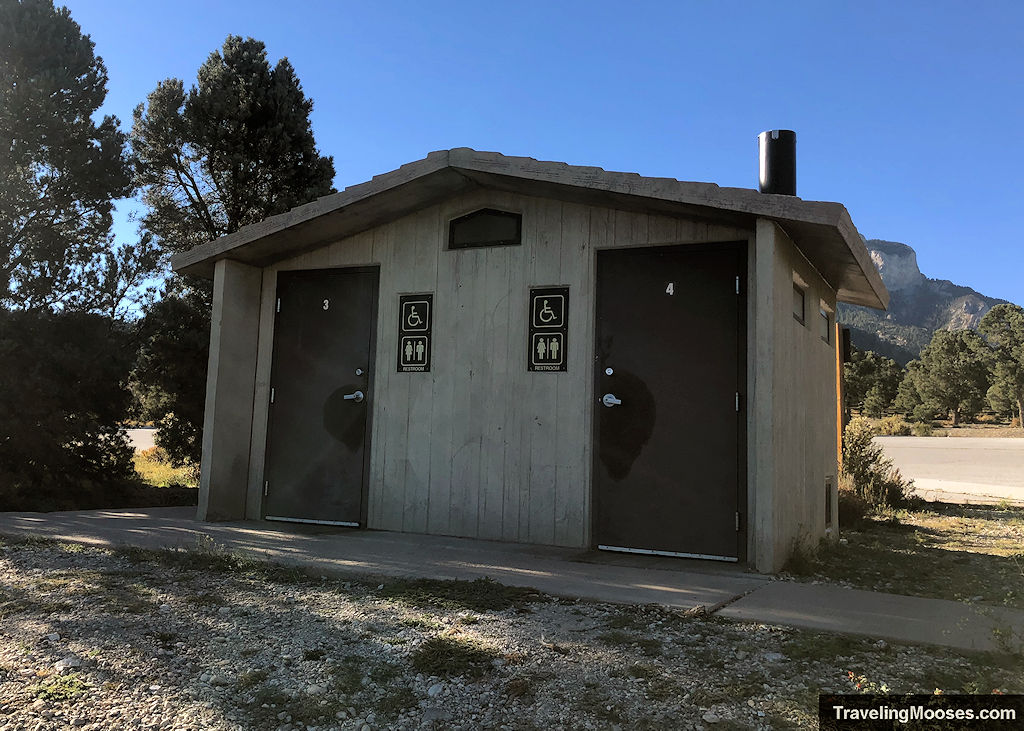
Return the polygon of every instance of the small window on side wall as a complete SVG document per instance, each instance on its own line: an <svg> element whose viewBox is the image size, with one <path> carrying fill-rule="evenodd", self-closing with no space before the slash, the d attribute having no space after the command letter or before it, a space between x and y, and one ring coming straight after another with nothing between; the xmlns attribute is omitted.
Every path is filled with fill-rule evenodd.
<svg viewBox="0 0 1024 731"><path fill-rule="evenodd" d="M833 522L832 498L833 492L833 477L830 475L825 477L825 502L824 506L825 510L825 526L831 526Z"/></svg>
<svg viewBox="0 0 1024 731"><path fill-rule="evenodd" d="M827 343L831 343L831 336L833 328L833 323L832 314L823 304L819 308L819 319L820 335L823 341Z"/></svg>
<svg viewBox="0 0 1024 731"><path fill-rule="evenodd" d="M794 283L793 288L793 316L800 324L805 324L805 309L806 305L805 298L805 291L798 284Z"/></svg>
<svg viewBox="0 0 1024 731"><path fill-rule="evenodd" d="M489 209L482 209L452 220L449 224L449 249L459 249L498 246L521 245L522 218L521 214Z"/></svg>

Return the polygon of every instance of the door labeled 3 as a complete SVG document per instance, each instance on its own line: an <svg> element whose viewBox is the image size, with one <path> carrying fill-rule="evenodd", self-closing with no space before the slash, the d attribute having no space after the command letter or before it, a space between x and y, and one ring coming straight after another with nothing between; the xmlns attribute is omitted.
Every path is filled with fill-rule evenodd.
<svg viewBox="0 0 1024 731"><path fill-rule="evenodd" d="M263 512L265 519L358 526L365 524L366 463L369 452L368 433L378 282L377 268L279 272L278 279Z"/></svg>
<svg viewBox="0 0 1024 731"><path fill-rule="evenodd" d="M736 561L741 555L739 503L743 470L740 384L744 377L744 307L739 285L743 275L744 245L722 244L711 247L681 246L601 251L598 255L597 284L597 347L595 387L594 535L599 548Z"/></svg>

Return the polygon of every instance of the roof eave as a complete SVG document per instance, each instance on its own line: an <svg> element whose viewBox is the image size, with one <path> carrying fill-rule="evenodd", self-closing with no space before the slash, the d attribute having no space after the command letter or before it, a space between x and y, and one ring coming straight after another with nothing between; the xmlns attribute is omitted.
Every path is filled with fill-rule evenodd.
<svg viewBox="0 0 1024 731"><path fill-rule="evenodd" d="M429 153L427 157L243 229L172 257L172 268L178 272L212 278L216 260L230 258L260 267L307 251L408 214L475 187L491 187L529 195L539 195L584 203L642 209L739 225L752 225L758 216L775 220L792 232L796 244L836 290L839 301L885 309L890 297L845 207L838 203L807 201L791 196L761 194L757 191L625 173L459 148Z"/></svg>

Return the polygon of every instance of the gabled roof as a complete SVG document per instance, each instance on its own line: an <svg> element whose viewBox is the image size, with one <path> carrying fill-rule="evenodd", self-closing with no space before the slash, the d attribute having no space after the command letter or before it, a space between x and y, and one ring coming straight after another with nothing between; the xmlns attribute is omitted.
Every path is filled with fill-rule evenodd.
<svg viewBox="0 0 1024 731"><path fill-rule="evenodd" d="M653 178L626 173L459 148L431 153L425 158L234 232L172 257L174 271L212 278L216 260L231 259L262 267L417 211L460 193L482 187L613 208L654 212L746 226L761 218L773 220L782 227L815 268L837 292L839 301L879 308L887 307L889 296L863 242L843 204L805 200L792 196L763 194L751 189L723 188L711 183L684 182L669 178Z"/></svg>

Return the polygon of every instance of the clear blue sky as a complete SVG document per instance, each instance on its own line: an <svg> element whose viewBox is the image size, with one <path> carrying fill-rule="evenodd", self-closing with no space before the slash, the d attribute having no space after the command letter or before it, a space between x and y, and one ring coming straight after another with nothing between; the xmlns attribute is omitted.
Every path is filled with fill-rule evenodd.
<svg viewBox="0 0 1024 731"><path fill-rule="evenodd" d="M265 41L272 62L287 55L314 104L313 127L320 150L334 157L339 190L440 149L460 146L729 186L756 187L756 134L764 129L790 128L798 133L798 193L802 198L843 202L863 235L912 244L924 274L974 287L985 294L1024 304L1024 6L1022 2L629 2L332 2L64 0L107 64L110 78L106 110L130 125L131 112L161 80L173 76L194 84L198 66L232 33Z"/></svg>

